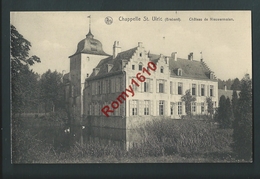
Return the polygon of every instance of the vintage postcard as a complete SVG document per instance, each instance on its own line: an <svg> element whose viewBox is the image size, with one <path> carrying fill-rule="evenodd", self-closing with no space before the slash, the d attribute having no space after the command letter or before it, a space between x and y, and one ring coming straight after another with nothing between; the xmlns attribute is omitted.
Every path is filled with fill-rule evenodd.
<svg viewBox="0 0 260 179"><path fill-rule="evenodd" d="M223 163L252 162L252 121L252 56L251 11L109 11L25 12L14 12L10 12L11 88L12 109L11 130L12 139L11 143L12 163L19 164L28 163Z"/></svg>

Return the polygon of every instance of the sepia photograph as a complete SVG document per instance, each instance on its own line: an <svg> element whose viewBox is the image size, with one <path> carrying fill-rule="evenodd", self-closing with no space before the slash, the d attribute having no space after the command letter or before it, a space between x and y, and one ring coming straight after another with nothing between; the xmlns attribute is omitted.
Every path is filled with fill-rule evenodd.
<svg viewBox="0 0 260 179"><path fill-rule="evenodd" d="M253 120L252 89L252 36L251 11L10 11L10 33L11 125L11 164L20 164L137 163L253 163Z"/></svg>

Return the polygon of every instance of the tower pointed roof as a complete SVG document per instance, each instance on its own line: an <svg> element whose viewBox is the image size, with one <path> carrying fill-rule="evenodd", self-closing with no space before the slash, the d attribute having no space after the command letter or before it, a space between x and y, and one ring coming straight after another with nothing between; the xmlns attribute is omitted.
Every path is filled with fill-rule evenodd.
<svg viewBox="0 0 260 179"><path fill-rule="evenodd" d="M98 40L93 38L95 37L94 36L91 31L91 22L90 20L89 27L89 31L87 35L86 34L86 38L80 41L77 46L77 51L72 55L69 58L77 54L81 53L90 54L106 56L110 56L110 55L104 52L102 47L102 43Z"/></svg>

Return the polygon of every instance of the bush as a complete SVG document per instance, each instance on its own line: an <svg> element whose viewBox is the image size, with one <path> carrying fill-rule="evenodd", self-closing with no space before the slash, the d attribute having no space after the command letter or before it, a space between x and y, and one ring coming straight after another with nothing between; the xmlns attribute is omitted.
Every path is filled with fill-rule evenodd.
<svg viewBox="0 0 260 179"><path fill-rule="evenodd" d="M214 126L208 121L192 120L160 120L151 122L147 124L144 130L146 130L146 142L139 149L146 150L141 153L139 151L138 155L148 154L149 155L159 155L179 153L180 154L201 154L215 152L231 152L230 147L232 140L232 130L224 129L219 129Z"/></svg>

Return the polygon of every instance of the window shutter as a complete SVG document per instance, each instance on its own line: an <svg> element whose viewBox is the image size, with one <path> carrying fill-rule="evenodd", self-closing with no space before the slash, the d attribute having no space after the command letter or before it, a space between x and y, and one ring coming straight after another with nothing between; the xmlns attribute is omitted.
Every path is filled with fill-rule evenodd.
<svg viewBox="0 0 260 179"><path fill-rule="evenodd" d="M144 92L145 81L144 83L143 81L140 85L140 92Z"/></svg>
<svg viewBox="0 0 260 179"><path fill-rule="evenodd" d="M152 94L153 90L153 79L149 79L149 90Z"/></svg>
<svg viewBox="0 0 260 179"><path fill-rule="evenodd" d="M201 96L201 86L202 85L198 84L198 96Z"/></svg>
<svg viewBox="0 0 260 179"><path fill-rule="evenodd" d="M189 87L190 93L192 96L192 84L190 82Z"/></svg>
<svg viewBox="0 0 260 179"><path fill-rule="evenodd" d="M129 100L129 116L132 116L132 100Z"/></svg>
<svg viewBox="0 0 260 179"><path fill-rule="evenodd" d="M185 103L184 102L180 102L182 103L182 115L185 115L186 114L185 109Z"/></svg>
<svg viewBox="0 0 260 179"><path fill-rule="evenodd" d="M159 82L160 81L156 80L156 91L158 94L159 90Z"/></svg>
<svg viewBox="0 0 260 179"><path fill-rule="evenodd" d="M168 114L168 106L167 102L169 101L164 101L164 116L167 116Z"/></svg>
<svg viewBox="0 0 260 179"><path fill-rule="evenodd" d="M150 103L150 110L149 108L150 112L150 115L154 115L154 109L153 100L151 100Z"/></svg>
<svg viewBox="0 0 260 179"><path fill-rule="evenodd" d="M173 84L173 94L177 94L177 91L176 93L177 89L177 83L175 81Z"/></svg>
<svg viewBox="0 0 260 179"><path fill-rule="evenodd" d="M215 98L215 93L216 89L215 91L216 88L214 84L213 89L213 95Z"/></svg>
<svg viewBox="0 0 260 179"><path fill-rule="evenodd" d="M156 115L159 116L159 100L156 100Z"/></svg>
<svg viewBox="0 0 260 179"><path fill-rule="evenodd" d="M210 88L208 84L207 86L207 96L209 97L210 96L210 92L209 88Z"/></svg>
<svg viewBox="0 0 260 179"><path fill-rule="evenodd" d="M166 79L164 82L164 93L168 93L168 81Z"/></svg>
<svg viewBox="0 0 260 179"><path fill-rule="evenodd" d="M139 108L138 114L140 115L144 115L144 101L142 100L138 100L138 110Z"/></svg>
<svg viewBox="0 0 260 179"><path fill-rule="evenodd" d="M173 88L174 90L173 86L174 84L171 80L170 82L170 93L173 94Z"/></svg>

